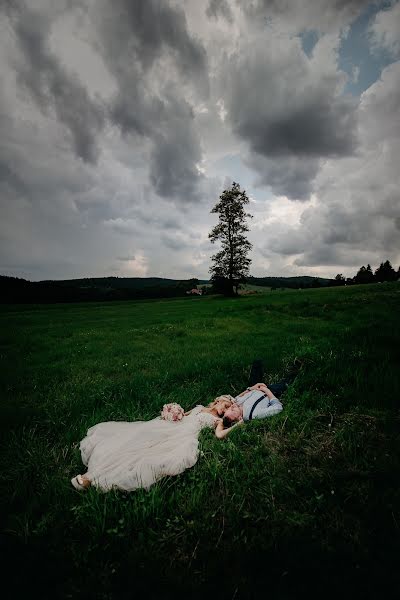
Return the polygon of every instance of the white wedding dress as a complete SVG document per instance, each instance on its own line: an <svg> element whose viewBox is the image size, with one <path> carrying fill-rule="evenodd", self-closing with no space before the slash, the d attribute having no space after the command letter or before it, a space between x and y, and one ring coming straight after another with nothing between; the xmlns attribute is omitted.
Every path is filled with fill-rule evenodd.
<svg viewBox="0 0 400 600"><path fill-rule="evenodd" d="M191 413L178 422L169 422L158 417L149 421L123 422L114 421L100 423L88 429L87 436L79 443L83 463L89 468L85 476L89 478L94 486L104 491L114 488L130 491L140 488L148 488L162 477L176 475L193 466L197 461L199 452L198 437L200 430L205 427L215 427L218 419L207 412L202 412L204 406L199 405L194 408Z"/></svg>

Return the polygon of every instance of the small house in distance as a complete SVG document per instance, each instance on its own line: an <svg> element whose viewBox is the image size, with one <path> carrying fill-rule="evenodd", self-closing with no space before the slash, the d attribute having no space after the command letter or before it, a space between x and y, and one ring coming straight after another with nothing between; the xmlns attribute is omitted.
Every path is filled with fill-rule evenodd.
<svg viewBox="0 0 400 600"><path fill-rule="evenodd" d="M202 290L198 290L197 288L193 288L193 289L186 291L186 294L193 295L202 295Z"/></svg>

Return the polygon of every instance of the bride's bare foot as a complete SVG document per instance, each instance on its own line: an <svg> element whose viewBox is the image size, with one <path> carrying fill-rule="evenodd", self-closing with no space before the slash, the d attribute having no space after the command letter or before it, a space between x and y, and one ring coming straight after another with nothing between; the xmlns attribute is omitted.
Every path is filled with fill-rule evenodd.
<svg viewBox="0 0 400 600"><path fill-rule="evenodd" d="M86 476L80 474L70 480L75 489L80 490L84 490L88 488L90 486L91 482Z"/></svg>

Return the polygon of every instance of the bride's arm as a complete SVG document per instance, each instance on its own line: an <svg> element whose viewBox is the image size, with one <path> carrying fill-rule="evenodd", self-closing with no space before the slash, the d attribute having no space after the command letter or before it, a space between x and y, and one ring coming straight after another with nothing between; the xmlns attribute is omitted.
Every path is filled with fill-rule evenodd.
<svg viewBox="0 0 400 600"><path fill-rule="evenodd" d="M222 420L220 420L217 424L216 428L215 429L215 434L218 439L223 439L235 428L239 425L243 423L243 420L241 420L236 423L232 426L228 428L225 429Z"/></svg>

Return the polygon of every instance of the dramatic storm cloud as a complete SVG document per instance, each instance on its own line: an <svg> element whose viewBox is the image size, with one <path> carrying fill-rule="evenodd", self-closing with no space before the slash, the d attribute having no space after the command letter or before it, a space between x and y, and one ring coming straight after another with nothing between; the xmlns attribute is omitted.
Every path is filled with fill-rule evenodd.
<svg viewBox="0 0 400 600"><path fill-rule="evenodd" d="M223 188L237 180L251 197L252 275L317 274L330 277L339 272L352 276L361 264L375 265L389 258L397 269L400 259L399 245L400 211L398 158L400 149L400 5L399 1L327 0L242 0L58 0L7 0L0 4L0 273L36 280L109 275L207 278L213 251L207 236L216 219L210 212Z"/></svg>
<svg viewBox="0 0 400 600"><path fill-rule="evenodd" d="M72 144L77 155L86 161L95 162L98 155L98 148L96 142L96 135L102 128L104 124L103 110L100 104L90 99L88 92L78 79L74 73L69 73L63 66L57 57L52 51L49 44L50 22L48 14L44 17L36 12L32 12L27 6L21 3L14 3L8 12L17 44L17 50L14 55L14 65L16 70L18 83L21 89L26 91L38 109L45 114L50 110L54 110L56 117L70 132L72 139Z"/></svg>

